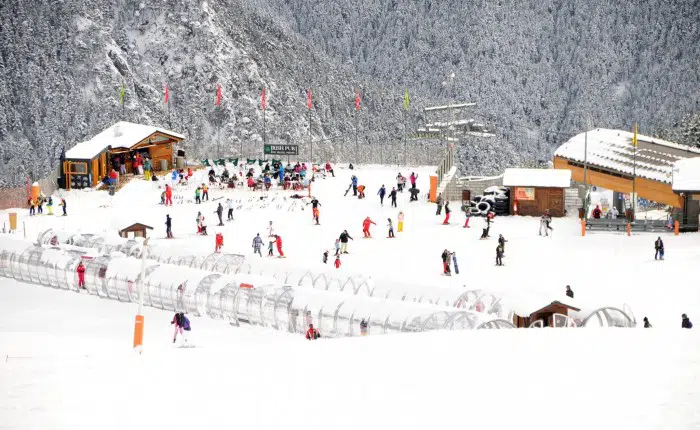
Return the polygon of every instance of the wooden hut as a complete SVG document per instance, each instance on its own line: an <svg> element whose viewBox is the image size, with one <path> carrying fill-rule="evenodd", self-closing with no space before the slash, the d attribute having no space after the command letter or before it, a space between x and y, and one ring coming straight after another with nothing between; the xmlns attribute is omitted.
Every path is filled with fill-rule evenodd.
<svg viewBox="0 0 700 430"><path fill-rule="evenodd" d="M570 187L571 179L571 172L563 169L528 169L512 168L505 171L503 178L503 185L511 189L511 213L515 215L540 216L548 209L552 217L560 217L565 215L565 207L564 190Z"/></svg>
<svg viewBox="0 0 700 430"><path fill-rule="evenodd" d="M118 231L120 236L120 237L127 238L129 237L129 233L132 233L134 238L138 237L147 238L147 230L152 230L153 228L144 224L140 223L135 223Z"/></svg>
<svg viewBox="0 0 700 430"><path fill-rule="evenodd" d="M77 189L88 188L96 186L99 182L107 173L108 150L109 146L107 143L96 141L86 141L78 144L66 152L63 159L62 164L61 176L59 180L59 187L66 189Z"/></svg>
<svg viewBox="0 0 700 430"><path fill-rule="evenodd" d="M513 323L517 328L525 327L529 327L534 323L541 320L543 327L555 327L554 316L556 314L568 317L569 311L579 312L580 309L568 304L555 300L548 304L544 305L539 305L534 307L521 309L516 312L513 317Z"/></svg>

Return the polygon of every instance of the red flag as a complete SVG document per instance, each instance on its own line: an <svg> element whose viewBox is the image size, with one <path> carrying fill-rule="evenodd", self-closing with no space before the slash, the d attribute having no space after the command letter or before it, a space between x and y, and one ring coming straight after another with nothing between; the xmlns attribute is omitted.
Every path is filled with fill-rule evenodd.
<svg viewBox="0 0 700 430"><path fill-rule="evenodd" d="M262 90L261 101L261 105L263 112L266 108L266 98L265 89L263 86Z"/></svg>
<svg viewBox="0 0 700 430"><path fill-rule="evenodd" d="M222 89L220 84L216 84L218 85L217 89L216 98L216 106L220 106L222 99Z"/></svg>
<svg viewBox="0 0 700 430"><path fill-rule="evenodd" d="M355 108L356 110L360 110L360 102L361 102L359 90L356 92L355 101Z"/></svg>
<svg viewBox="0 0 700 430"><path fill-rule="evenodd" d="M165 98L164 103L167 104L169 103L169 87L167 83L166 82L165 89Z"/></svg>
<svg viewBox="0 0 700 430"><path fill-rule="evenodd" d="M307 105L308 109L312 109L313 105L312 98L312 92L310 87L307 91Z"/></svg>

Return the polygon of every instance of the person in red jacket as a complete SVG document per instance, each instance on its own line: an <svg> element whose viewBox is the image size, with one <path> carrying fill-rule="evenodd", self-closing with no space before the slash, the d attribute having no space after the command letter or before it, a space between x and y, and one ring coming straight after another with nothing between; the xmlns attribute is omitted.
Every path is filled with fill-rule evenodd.
<svg viewBox="0 0 700 430"><path fill-rule="evenodd" d="M340 269L339 268L341 265L341 263L339 255L337 255L334 264L336 269Z"/></svg>
<svg viewBox="0 0 700 430"><path fill-rule="evenodd" d="M85 271L86 269L82 261L80 261L76 269L76 270L78 277L78 287L84 289L86 289L85 284Z"/></svg>
<svg viewBox="0 0 700 430"><path fill-rule="evenodd" d="M313 324L309 324L309 328L306 333L306 339L309 340L315 340L321 337L320 332L319 334L318 330L314 329Z"/></svg>
<svg viewBox="0 0 700 430"><path fill-rule="evenodd" d="M363 222L363 233L365 238L367 238L371 237L370 230L370 225L372 224L376 225L376 223L369 218L371 217L367 216Z"/></svg>
<svg viewBox="0 0 700 430"><path fill-rule="evenodd" d="M168 205L172 206L172 188L168 185L166 183L165 194L166 199L165 202L165 206L169 206Z"/></svg>
<svg viewBox="0 0 700 430"><path fill-rule="evenodd" d="M600 209L599 205L596 205L595 209L592 212L592 214L593 218L598 219L600 219L602 214L602 210Z"/></svg>
<svg viewBox="0 0 700 430"><path fill-rule="evenodd" d="M278 253L281 258L285 258L284 254L282 250L282 241L281 236L277 235L275 235L276 241L276 245Z"/></svg>
<svg viewBox="0 0 700 430"><path fill-rule="evenodd" d="M330 173L333 177L335 177L333 168L329 162L328 161L325 165L325 168L326 172Z"/></svg>

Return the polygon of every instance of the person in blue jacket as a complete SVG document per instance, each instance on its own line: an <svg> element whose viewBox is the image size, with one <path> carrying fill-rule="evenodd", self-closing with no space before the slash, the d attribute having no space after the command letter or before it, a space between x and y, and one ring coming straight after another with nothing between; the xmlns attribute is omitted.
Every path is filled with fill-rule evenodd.
<svg viewBox="0 0 700 430"><path fill-rule="evenodd" d="M378 194L380 198L380 203L383 207L383 200L386 194L386 189L384 185L381 185L383 186L379 189Z"/></svg>
<svg viewBox="0 0 700 430"><path fill-rule="evenodd" d="M357 196L357 193L358 179L354 174L351 179L352 181L352 185L354 196Z"/></svg>

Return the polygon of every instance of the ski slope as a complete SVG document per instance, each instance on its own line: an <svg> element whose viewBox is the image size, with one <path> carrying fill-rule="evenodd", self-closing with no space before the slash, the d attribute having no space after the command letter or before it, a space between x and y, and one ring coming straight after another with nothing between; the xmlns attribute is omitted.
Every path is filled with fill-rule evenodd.
<svg viewBox="0 0 700 430"><path fill-rule="evenodd" d="M638 320L647 315L655 329L473 330L330 339L310 343L301 337L258 327L238 327L204 318L192 318L191 349L173 348L171 313L146 308L145 353L138 357L130 351L136 306L0 278L0 429L106 429L203 428L288 429L327 428L331 429L534 428L551 422L562 428L700 429L700 337L697 330L680 330L680 314L685 312L700 325L700 295L689 271L698 257L697 234L665 235L666 261L653 261L653 236L598 233L580 237L580 227L575 219L554 219L554 237L537 236L538 220L530 217L496 218L489 240L480 241L481 221L473 217L467 230L458 204L453 204L452 224L445 226L435 214L435 206L424 201L408 203L408 193L399 194L398 207L380 206L376 191L383 184L391 188L398 170L387 166L370 166L353 171L367 188L365 201L343 195L349 184L350 170L336 168L336 178L318 179L311 191L321 202L321 227L312 224L310 207L282 197L292 192L272 192L267 199L244 190L210 190L211 199L230 196L243 207L234 212L235 221L216 228L215 203L159 206L160 192L152 183L134 180L112 198L103 192L67 191L69 217L19 215L30 240L47 229L114 235L133 220L153 226L152 241L182 253L204 255L212 253L217 230L225 235L224 252L241 252L253 260L251 241L258 231L264 237L269 220L283 239L287 259L262 258L271 269L322 269L321 256L344 228L355 238L337 273L370 275L380 285L412 285L446 289L484 288L513 303L532 294L561 297L566 284L572 285L577 300L590 306L629 305ZM450 277L441 276L440 252L446 248L457 252L461 274ZM405 212L405 232L386 240L386 217L395 223L399 209ZM197 237L194 219L199 209L207 216L211 236ZM494 266L497 234L506 236L505 267ZM371 239L362 239L361 222L367 215L377 222ZM425 193L431 168L418 168L418 187ZM165 240L165 213L172 215L175 240ZM193 189L188 189L184 200L192 199Z"/></svg>

